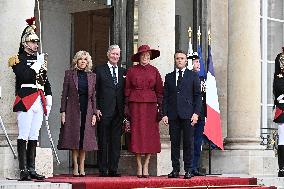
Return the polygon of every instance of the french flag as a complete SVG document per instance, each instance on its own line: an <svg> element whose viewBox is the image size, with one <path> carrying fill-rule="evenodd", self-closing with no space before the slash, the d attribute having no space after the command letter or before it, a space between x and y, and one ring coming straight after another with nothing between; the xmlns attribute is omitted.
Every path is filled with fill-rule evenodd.
<svg viewBox="0 0 284 189"><path fill-rule="evenodd" d="M213 63L212 61L211 48L209 44L208 49L208 58L207 62L208 68L206 86L206 97L207 113L206 124L205 122L204 133L208 139L221 149L224 150L223 143L222 131L220 113L218 98L216 81L215 77Z"/></svg>

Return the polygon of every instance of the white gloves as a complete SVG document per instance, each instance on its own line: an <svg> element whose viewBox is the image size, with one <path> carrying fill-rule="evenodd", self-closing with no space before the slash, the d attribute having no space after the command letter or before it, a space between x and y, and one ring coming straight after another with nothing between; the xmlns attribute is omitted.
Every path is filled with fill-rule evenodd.
<svg viewBox="0 0 284 189"><path fill-rule="evenodd" d="M51 106L46 106L47 112L47 116L48 118L51 110Z"/></svg>
<svg viewBox="0 0 284 189"><path fill-rule="evenodd" d="M44 53L41 54L37 53L37 60L31 67L31 69L35 70L36 74L37 72L38 74L41 67L44 63Z"/></svg>
<svg viewBox="0 0 284 189"><path fill-rule="evenodd" d="M284 94L281 94L277 99L279 103L284 103L283 96L284 98Z"/></svg>
<svg viewBox="0 0 284 189"><path fill-rule="evenodd" d="M52 96L50 95L48 95L44 98L46 98L46 106L47 112L47 116L48 118L51 110L52 104Z"/></svg>

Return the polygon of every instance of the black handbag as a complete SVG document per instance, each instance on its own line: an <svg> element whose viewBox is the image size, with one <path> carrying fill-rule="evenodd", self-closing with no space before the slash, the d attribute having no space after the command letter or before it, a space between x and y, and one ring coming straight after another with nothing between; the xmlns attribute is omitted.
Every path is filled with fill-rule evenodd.
<svg viewBox="0 0 284 189"><path fill-rule="evenodd" d="M125 118L123 121L123 125L122 129L123 127L123 132L126 133L130 133L131 132L131 128L130 121L129 120Z"/></svg>

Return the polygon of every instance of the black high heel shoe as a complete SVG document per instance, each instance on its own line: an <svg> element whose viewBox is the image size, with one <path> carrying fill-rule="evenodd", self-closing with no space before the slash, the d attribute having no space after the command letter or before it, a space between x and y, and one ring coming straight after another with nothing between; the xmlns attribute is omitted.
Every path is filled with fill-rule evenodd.
<svg viewBox="0 0 284 189"><path fill-rule="evenodd" d="M86 175L86 173L84 172L80 172L79 175L79 177L85 177Z"/></svg>
<svg viewBox="0 0 284 189"><path fill-rule="evenodd" d="M80 176L79 172L75 172L73 169L73 173L72 176L75 177L79 177Z"/></svg>
<svg viewBox="0 0 284 189"><path fill-rule="evenodd" d="M147 175L142 175L143 178L149 178L150 177L149 174Z"/></svg>
<svg viewBox="0 0 284 189"><path fill-rule="evenodd" d="M138 178L143 178L143 169L141 168L141 174L139 174L137 173L137 176ZM137 171L138 172L138 171Z"/></svg>

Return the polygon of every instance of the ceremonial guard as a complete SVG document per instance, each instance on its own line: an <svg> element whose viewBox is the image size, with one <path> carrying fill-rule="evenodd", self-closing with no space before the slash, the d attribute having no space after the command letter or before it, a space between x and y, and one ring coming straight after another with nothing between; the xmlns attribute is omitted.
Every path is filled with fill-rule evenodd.
<svg viewBox="0 0 284 189"><path fill-rule="evenodd" d="M43 119L43 114L48 117L52 104L51 87L47 77L47 62L44 54L39 54L38 49L39 37L36 35L35 17L26 20L28 25L24 30L21 36L21 40L18 55L10 57L8 63L12 68L15 75L16 82L15 87L15 92L16 98L13 107L13 111L17 113L17 118L19 133L17 143L18 157L20 173L20 180L27 181L27 180L36 179L41 180L45 178L43 175L39 175L35 170L35 164L36 150L39 133Z"/></svg>
<svg viewBox="0 0 284 189"><path fill-rule="evenodd" d="M278 156L278 162L279 168L278 177L284 177L284 47L282 47L282 53L278 54L275 60L275 71L274 76L273 85L274 103L275 107L274 122L278 124L278 133L279 137L278 146L278 152L277 150Z"/></svg>
<svg viewBox="0 0 284 189"><path fill-rule="evenodd" d="M197 52L194 52L193 55L187 58L192 60L192 64L193 70L194 72L198 73L200 82L200 89L202 101L199 118L197 122L194 127L194 146L192 174L195 176L205 176L205 174L204 174L199 171L200 165L200 160L201 150L203 139L203 135L205 123L206 111L206 93L205 88L206 90L205 81L205 74L204 65L202 70L201 71L201 66L199 61L199 57Z"/></svg>

